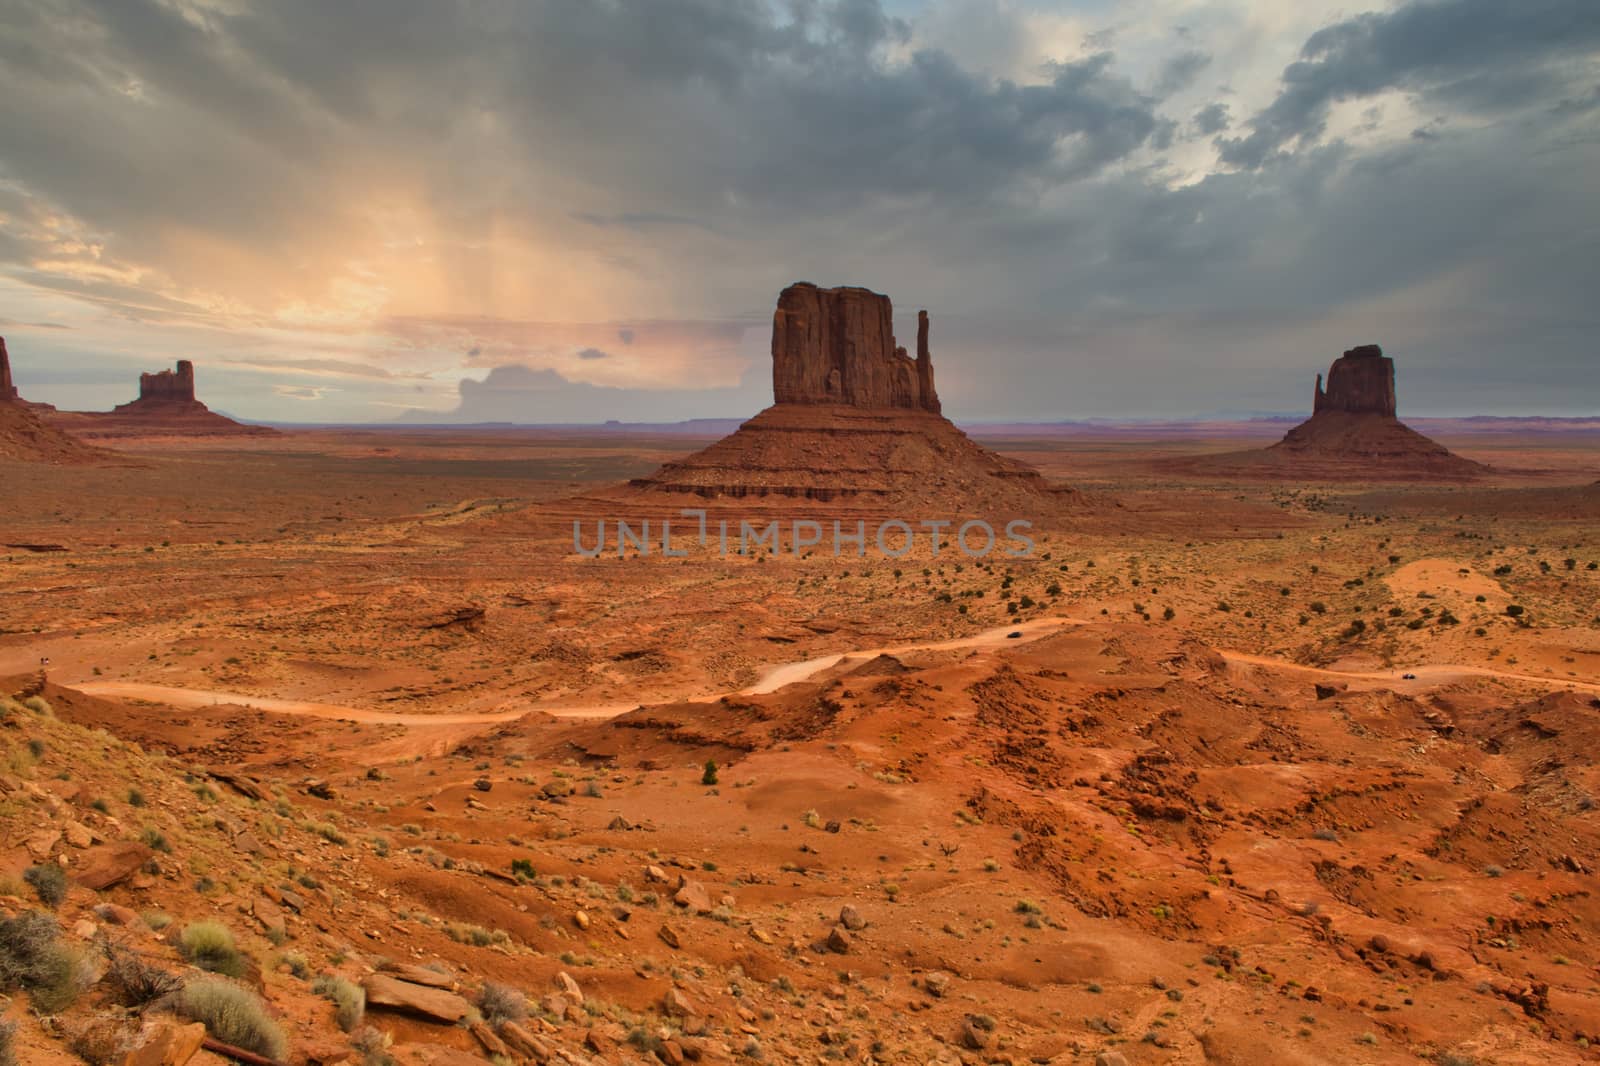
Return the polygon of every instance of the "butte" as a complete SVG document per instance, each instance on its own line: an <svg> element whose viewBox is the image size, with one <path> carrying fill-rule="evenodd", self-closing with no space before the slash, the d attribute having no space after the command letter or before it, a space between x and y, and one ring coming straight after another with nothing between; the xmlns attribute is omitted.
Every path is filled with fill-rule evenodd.
<svg viewBox="0 0 1600 1066"><path fill-rule="evenodd" d="M890 297L857 287L822 288L802 281L782 290L774 313L771 348L774 402L727 437L686 458L666 464L653 475L629 482L629 491L666 501L678 495L686 508L717 500L759 501L770 506L797 499L874 510L922 508L925 513L1010 514L1025 516L1052 511L1077 495L1074 490L1050 485L1037 470L978 445L944 416L934 383L927 311L919 311L915 358L896 343Z"/></svg>
<svg viewBox="0 0 1600 1066"><path fill-rule="evenodd" d="M277 436L278 431L269 427L245 425L212 411L196 397L194 364L188 360L179 360L175 369L140 374L138 399L117 406L111 412L61 412L52 416L55 421L86 437L155 435L160 436Z"/></svg>
<svg viewBox="0 0 1600 1066"><path fill-rule="evenodd" d="M1317 374L1312 416L1286 433L1282 440L1264 450L1227 454L1184 462L1185 469L1195 472L1337 480L1469 480L1487 473L1489 468L1461 457L1398 420L1394 361L1372 343L1347 350L1331 366L1326 379Z"/></svg>

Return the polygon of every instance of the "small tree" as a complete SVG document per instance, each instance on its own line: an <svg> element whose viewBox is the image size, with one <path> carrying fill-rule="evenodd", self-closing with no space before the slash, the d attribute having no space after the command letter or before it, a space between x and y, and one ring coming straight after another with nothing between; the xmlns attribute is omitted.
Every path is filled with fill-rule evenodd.
<svg viewBox="0 0 1600 1066"><path fill-rule="evenodd" d="M707 760L704 766L703 772L701 780L702 784L708 786L714 786L718 784L718 768L715 760Z"/></svg>

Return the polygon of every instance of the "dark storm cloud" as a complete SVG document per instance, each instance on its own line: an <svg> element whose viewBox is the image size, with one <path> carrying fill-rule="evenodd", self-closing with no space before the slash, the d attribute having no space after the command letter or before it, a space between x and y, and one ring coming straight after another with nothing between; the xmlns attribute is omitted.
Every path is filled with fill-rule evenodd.
<svg viewBox="0 0 1600 1066"><path fill-rule="evenodd" d="M1247 136L1218 141L1224 163L1255 168L1286 146L1321 136L1333 104L1397 89L1415 93L1424 102L1487 114L1518 108L1557 92L1570 74L1559 68L1563 60L1591 55L1600 44L1600 5L1588 0L1412 0L1388 12L1361 14L1319 30L1306 41L1298 60L1283 71L1281 90L1274 101L1252 119Z"/></svg>
<svg viewBox="0 0 1600 1066"><path fill-rule="evenodd" d="M750 373L739 386L714 389L641 389L601 386L570 381L556 371L513 364L492 368L483 380L464 379L460 382L458 407L450 412L411 411L397 420L414 423L443 422L473 423L502 422L533 424L595 423L610 420L656 422L675 422L699 418L725 417L729 411L754 411L770 402L769 380L763 374Z"/></svg>
<svg viewBox="0 0 1600 1066"><path fill-rule="evenodd" d="M1302 407L1305 372L1366 338L1396 349L1409 381L1467 390L1475 380L1518 402L1573 396L1598 323L1584 281L1600 254L1592 173L1599 171L1600 7L1591 0L1417 0L1338 20L1243 69L1213 28L1250 22L1247 6L1216 0L1144 54L1137 28L1094 25L1107 5L1082 6L1083 44L1035 67L984 66L919 34L917 5L860 0L235 0L222 6L178 0L0 0L0 280L91 301L123 322L217 322L219 306L274 329L299 314L316 323L334 276L352 283L375 349L426 372L545 360L570 373L636 373L662 367L663 321L721 324L718 332L666 337L680 367L714 349L725 382L743 357L764 368L763 337L734 353L747 326L760 333L777 289L798 278L887 289L900 309L930 307L945 400L955 414L1061 413L1080 400L1099 410L1207 410L1276 380L1259 403ZM462 388L464 417L503 416L485 389L643 419L673 390L617 389L498 372ZM229 357L340 379L339 398L387 393L280 335L281 354L252 346ZM367 296L387 257L435 270L406 293L461 290L419 306ZM673 410L740 415L752 406L707 410L684 398ZM322 387L296 380L302 410ZM25 320L57 317L50 311L7 309ZM1502 383L1507 359L1530 372ZM575 307L590 292L612 303Z"/></svg>
<svg viewBox="0 0 1600 1066"><path fill-rule="evenodd" d="M1195 113L1191 121L1196 131L1202 135L1212 135L1228 128L1230 122L1228 105L1221 103L1211 103Z"/></svg>
<svg viewBox="0 0 1600 1066"><path fill-rule="evenodd" d="M609 358L609 353L597 348L589 347L578 351L577 356L580 360L589 361L601 360Z"/></svg>

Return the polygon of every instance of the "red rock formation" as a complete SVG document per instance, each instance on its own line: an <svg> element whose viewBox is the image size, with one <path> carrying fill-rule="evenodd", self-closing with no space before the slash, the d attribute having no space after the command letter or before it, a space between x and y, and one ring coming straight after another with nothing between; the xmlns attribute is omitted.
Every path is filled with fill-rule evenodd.
<svg viewBox="0 0 1600 1066"><path fill-rule="evenodd" d="M275 435L278 431L269 427L244 425L212 411L196 397L194 365L190 360L179 360L175 369L140 374L140 393L137 399L117 406L110 412L62 412L53 416L53 421L83 436L105 437L164 435L188 436L245 435Z"/></svg>
<svg viewBox="0 0 1600 1066"><path fill-rule="evenodd" d="M1396 416L1395 372L1393 360L1383 355L1380 346L1368 344L1348 350L1330 367L1324 392L1322 375L1318 374L1314 399L1313 414L1329 411L1341 411L1358 414L1375 414L1392 418Z"/></svg>
<svg viewBox="0 0 1600 1066"><path fill-rule="evenodd" d="M193 362L186 360L178 360L175 370L163 370L156 373L141 373L140 378L140 400L167 403L196 403Z"/></svg>
<svg viewBox="0 0 1600 1066"><path fill-rule="evenodd" d="M54 408L47 404L36 404L23 399L14 383L4 338L0 338L0 459L53 463L95 463L111 458L111 454L85 445L60 429L44 421L43 415L54 413Z"/></svg>
<svg viewBox="0 0 1600 1066"><path fill-rule="evenodd" d="M116 412L141 413L159 407L163 414L208 411L207 407L196 399L193 362L179 359L174 370L164 370L154 373L140 373L140 393L138 399L115 407Z"/></svg>
<svg viewBox="0 0 1600 1066"><path fill-rule="evenodd" d="M929 513L1009 513L1039 516L1077 499L1074 492L1049 485L1034 468L984 449L943 416L934 385L927 312L919 313L916 359L894 344L890 298L861 288L824 289L800 282L782 291L774 317L772 348L775 403L719 442L631 483L632 490L695 495L707 499L789 498L825 502L927 507Z"/></svg>
<svg viewBox="0 0 1600 1066"><path fill-rule="evenodd" d="M0 337L0 402L9 401L15 401L20 399L17 389L14 384L4 337Z"/></svg>
<svg viewBox="0 0 1600 1066"><path fill-rule="evenodd" d="M1308 477L1380 479L1467 479L1486 472L1482 465L1466 460L1400 422L1396 416L1395 363L1376 345L1364 345L1345 351L1329 370L1326 389L1318 376L1312 417L1289 431L1281 441L1267 450L1266 456L1286 465L1283 472Z"/></svg>
<svg viewBox="0 0 1600 1066"><path fill-rule="evenodd" d="M915 362L894 342L892 305L889 297L856 287L825 289L803 282L788 286L780 295L774 317L772 342L774 397L777 404L844 404L857 407L918 409L939 413L940 405L933 387L931 360L927 349L927 312L919 313L918 353Z"/></svg>

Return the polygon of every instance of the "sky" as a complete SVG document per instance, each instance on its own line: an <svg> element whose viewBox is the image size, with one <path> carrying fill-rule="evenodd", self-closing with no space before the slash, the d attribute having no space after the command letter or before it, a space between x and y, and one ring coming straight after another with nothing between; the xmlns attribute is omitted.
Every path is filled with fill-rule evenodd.
<svg viewBox="0 0 1600 1066"><path fill-rule="evenodd" d="M957 420L1190 417L1308 410L1314 376L1349 346L1377 342L1397 361L1401 415L1600 414L1600 4L1590 0L1080 0L0 0L0 324L23 395L71 409L104 409L133 397L139 372L194 359L202 400L244 418L291 422L668 420L749 415L770 401L770 320L777 293L792 281L865 286L892 296L902 344L926 307L940 397Z"/></svg>

